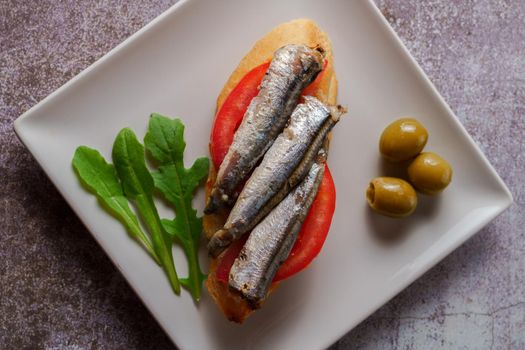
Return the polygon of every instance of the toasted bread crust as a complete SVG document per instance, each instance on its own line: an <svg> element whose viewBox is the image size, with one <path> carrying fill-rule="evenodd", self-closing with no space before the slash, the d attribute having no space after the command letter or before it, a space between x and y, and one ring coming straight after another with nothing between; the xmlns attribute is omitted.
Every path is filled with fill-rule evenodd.
<svg viewBox="0 0 525 350"><path fill-rule="evenodd" d="M326 58L328 62L323 78L319 86L319 95L315 96L327 104L335 104L337 95L337 83L333 68L333 55L331 43L326 33L322 32L315 22L309 19L297 19L292 21L284 23L276 27L259 40L240 62L224 86L217 100L217 110L219 110L227 96L238 83L250 70L259 65L270 60L277 49L288 44L304 44L311 47L321 46L326 52Z"/></svg>
<svg viewBox="0 0 525 350"><path fill-rule="evenodd" d="M337 81L334 70L332 47L328 37L311 19L298 19L279 25L255 43L254 47L245 55L224 86L218 98L216 107L218 111L231 91L247 73L255 67L270 60L277 49L288 44L304 44L311 47L319 46L324 49L327 61L327 65L324 70L315 95L318 99L327 104L335 105L337 98ZM208 278L206 282L206 286L210 294L229 320L241 323L254 311L245 300L238 295L230 291L228 285L217 280L215 273L220 256L211 261ZM229 212L224 209L220 212L203 216L203 228L208 240L219 229L224 225ZM206 185L206 200L209 196L216 176L216 170L212 164L210 168L209 176ZM269 294L276 288L278 284L272 284Z"/></svg>

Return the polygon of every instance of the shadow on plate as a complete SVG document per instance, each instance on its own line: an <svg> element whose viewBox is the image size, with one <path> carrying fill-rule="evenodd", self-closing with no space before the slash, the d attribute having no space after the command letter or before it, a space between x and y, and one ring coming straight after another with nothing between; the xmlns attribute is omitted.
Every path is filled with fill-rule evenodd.
<svg viewBox="0 0 525 350"><path fill-rule="evenodd" d="M207 331L213 340L214 348L219 349L242 349L263 347L264 341L271 334L271 338L278 338L285 335L289 331L287 327L294 327L293 319L299 319L305 302L314 296L309 293L313 272L309 269L283 282L278 286L265 303L262 308L256 311L242 324L237 324L226 319L207 291L204 291L199 310Z"/></svg>
<svg viewBox="0 0 525 350"><path fill-rule="evenodd" d="M412 227L420 223L433 220L434 217L438 215L439 209L441 205L441 196L439 195L432 197L418 193L418 205L414 213L408 217L400 218L393 218L381 215L375 212L366 205L366 217L367 225L372 228L373 236L380 244L389 245L396 245L401 243L407 239L410 234Z"/></svg>
<svg viewBox="0 0 525 350"><path fill-rule="evenodd" d="M379 156L378 159L378 164L377 168L378 168L377 176L396 177L408 181L407 169L410 164L412 160L403 161L398 163L395 163L387 161L383 157Z"/></svg>

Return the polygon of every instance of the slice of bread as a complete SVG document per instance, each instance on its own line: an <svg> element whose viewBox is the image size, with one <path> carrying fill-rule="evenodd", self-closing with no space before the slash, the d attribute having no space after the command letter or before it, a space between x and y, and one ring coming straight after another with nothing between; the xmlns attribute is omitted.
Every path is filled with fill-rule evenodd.
<svg viewBox="0 0 525 350"><path fill-rule="evenodd" d="M316 98L329 105L335 105L337 97L337 81L333 67L333 54L331 44L327 35L310 19L298 19L279 25L255 43L254 47L245 55L224 86L217 100L217 107L218 111L231 91L248 72L257 66L270 60L277 49L288 44L304 44L311 47L320 46L325 52L327 64L323 72L315 93ZM206 286L210 294L229 320L241 323L254 311L239 295L230 291L227 284L217 280L215 273L220 256L211 261ZM208 240L219 229L223 226L229 213L225 208L219 212L204 216L203 221L204 232ZM206 186L206 200L209 195L215 181L216 171L212 164ZM273 284L268 295L276 288L278 284Z"/></svg>

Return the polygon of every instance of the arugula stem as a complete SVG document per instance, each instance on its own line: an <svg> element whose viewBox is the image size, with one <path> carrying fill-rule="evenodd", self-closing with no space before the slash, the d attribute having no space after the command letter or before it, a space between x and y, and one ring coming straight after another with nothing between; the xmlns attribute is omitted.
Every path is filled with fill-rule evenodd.
<svg viewBox="0 0 525 350"><path fill-rule="evenodd" d="M153 245L148 236L144 233L140 227L130 220L126 220L126 225L130 230L132 235L143 247L150 255L158 265L162 266L162 264L154 249Z"/></svg>
<svg viewBox="0 0 525 350"><path fill-rule="evenodd" d="M176 235L179 239L179 243L183 246L185 254L188 260L188 277L180 280L181 284L189 290L196 301L200 299L203 276L200 266L197 252L199 241L182 239L181 235ZM187 199L183 196L173 195L170 199L176 210L176 214L180 225L179 229L183 232L192 232L192 228L190 222L190 217L188 211L188 207L191 207L191 197L188 201L190 204L186 203ZM173 171L173 188L179 193L183 193L182 181L177 171ZM167 166L171 167L175 170L175 166Z"/></svg>
<svg viewBox="0 0 525 350"><path fill-rule="evenodd" d="M152 199L139 194L135 199L136 204L139 211L150 232L154 248L164 270L168 277L171 286L174 292L178 295L180 294L180 285L178 276L176 272L173 257L171 243L168 238L168 234L164 229L162 225L158 214Z"/></svg>
<svg viewBox="0 0 525 350"><path fill-rule="evenodd" d="M192 243L188 244L184 244L184 248L185 254L188 260L189 272L188 278L180 279L181 284L190 291L193 297L197 301L199 301L201 296L201 289L202 281L205 277L202 273L200 268L198 256L198 248Z"/></svg>

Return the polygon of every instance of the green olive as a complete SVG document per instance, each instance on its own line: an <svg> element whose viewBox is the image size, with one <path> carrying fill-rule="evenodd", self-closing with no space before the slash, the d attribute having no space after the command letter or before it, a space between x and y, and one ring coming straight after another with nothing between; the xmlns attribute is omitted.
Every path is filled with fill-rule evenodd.
<svg viewBox="0 0 525 350"><path fill-rule="evenodd" d="M389 161L397 162L410 159L420 153L427 143L428 137L428 133L424 126L414 118L403 118L395 121L388 125L384 130L380 138L379 148L382 155Z"/></svg>
<svg viewBox="0 0 525 350"><path fill-rule="evenodd" d="M452 169L448 162L438 155L431 152L424 152L415 158L408 167L408 173L409 179L417 190L425 194L432 195L438 194L446 188L451 181L452 175Z"/></svg>
<svg viewBox="0 0 525 350"><path fill-rule="evenodd" d="M417 205L417 196L413 187L407 182L401 179L392 177L377 177L370 182L366 192L366 195L369 206L377 212L384 215L392 217L402 217L410 215L415 209Z"/></svg>

